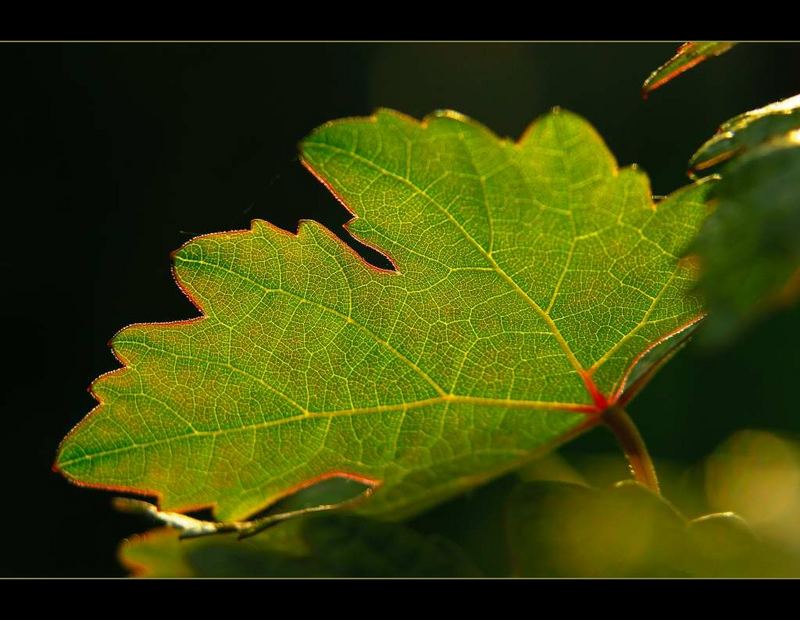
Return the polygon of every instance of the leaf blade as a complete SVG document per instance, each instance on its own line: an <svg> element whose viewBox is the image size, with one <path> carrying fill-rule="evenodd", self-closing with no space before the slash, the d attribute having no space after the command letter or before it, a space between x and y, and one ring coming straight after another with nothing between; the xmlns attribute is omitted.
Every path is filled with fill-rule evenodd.
<svg viewBox="0 0 800 620"><path fill-rule="evenodd" d="M690 172L707 171L739 154L756 147L768 141L779 137L793 130L800 129L800 94L796 96L738 115L722 124L717 132L696 151L689 163Z"/></svg>
<svg viewBox="0 0 800 620"><path fill-rule="evenodd" d="M127 368L105 376L93 386L101 405L63 442L57 464L68 477L81 483L157 494L164 511L211 505L221 520L240 520L264 508L308 481L336 471L370 480L379 488L361 510L400 518L514 467L534 454L595 425L600 411L623 392L625 371L652 342L696 320L701 308L688 292L695 271L676 257L703 219L707 182L678 192L655 208L646 177L636 169L621 169L595 130L583 118L557 111L535 122L517 143L501 140L484 127L455 113L443 112L418 122L393 112L379 111L374 117L327 123L302 144L303 160L357 216L348 227L358 239L384 252L398 269L392 273L369 266L318 223L302 222L295 236L256 220L251 230L210 235L192 240L174 254L176 281L204 315L182 323L130 326L114 337L114 351Z"/></svg>
<svg viewBox="0 0 800 620"><path fill-rule="evenodd" d="M728 51L737 43L733 42L706 41L704 42L687 42L680 46L675 55L664 64L653 72L645 81L642 90L644 98L679 75L710 58L718 56Z"/></svg>
<svg viewBox="0 0 800 620"><path fill-rule="evenodd" d="M697 288L704 298L710 314L702 336L707 345L718 346L730 341L754 323L780 309L794 305L800 296L800 234L800 211L797 207L796 197L800 187L800 139L788 135L771 140L743 152L724 166L721 179L712 195L716 209L701 230L690 249L699 256L703 267Z"/></svg>

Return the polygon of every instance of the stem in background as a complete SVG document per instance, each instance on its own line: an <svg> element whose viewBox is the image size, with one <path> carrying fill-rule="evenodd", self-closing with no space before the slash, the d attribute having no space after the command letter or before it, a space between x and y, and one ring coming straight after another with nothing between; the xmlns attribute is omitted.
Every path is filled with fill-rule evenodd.
<svg viewBox="0 0 800 620"><path fill-rule="evenodd" d="M612 406L603 413L603 422L613 432L624 452L634 477L639 482L660 496L660 490L654 466L651 457L637 428L626 412L620 407Z"/></svg>

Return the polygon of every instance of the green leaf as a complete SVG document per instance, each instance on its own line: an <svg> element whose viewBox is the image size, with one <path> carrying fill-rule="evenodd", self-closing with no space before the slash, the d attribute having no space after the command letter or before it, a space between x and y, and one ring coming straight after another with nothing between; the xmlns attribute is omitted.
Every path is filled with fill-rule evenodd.
<svg viewBox="0 0 800 620"><path fill-rule="evenodd" d="M800 290L800 137L790 133L748 150L728 163L721 171L721 180L714 188L710 196L716 206L691 248L701 258L702 276L697 286L710 312L709 320L702 331L703 339L710 344L719 344L728 341L757 319L779 308L795 303Z"/></svg>
<svg viewBox="0 0 800 620"><path fill-rule="evenodd" d="M688 523L688 543L693 552L693 567L696 575L709 578L730 578L797 577L800 573L800 563L797 557L793 557L784 550L774 548L758 540L749 528L744 520L732 513L721 513L704 516Z"/></svg>
<svg viewBox="0 0 800 620"><path fill-rule="evenodd" d="M435 536L424 536L404 526L344 515L325 515L299 519L276 526L255 537L242 541L230 535L180 541L175 530L160 529L124 542L120 550L120 560L134 575L150 577L469 577L481 576L479 570L454 544Z"/></svg>
<svg viewBox="0 0 800 620"><path fill-rule="evenodd" d="M642 92L645 98L653 91L670 81L677 76L709 58L718 56L730 50L736 44L732 42L706 41L708 42L687 42L680 46L675 55L663 65L654 71L644 82Z"/></svg>
<svg viewBox="0 0 800 620"><path fill-rule="evenodd" d="M60 447L56 467L78 484L157 495L164 511L211 505L221 521L240 521L317 480L343 473L378 488L359 510L394 518L410 515L506 471L598 424L603 410L634 395L627 378L660 361L646 354L702 317L699 301L688 292L695 282L695 264L678 258L703 222L708 182L679 190L655 207L646 175L632 167L620 169L597 132L580 116L557 110L533 123L518 142L501 139L479 124L453 112L439 112L419 122L385 109L372 116L327 123L301 143L302 161L355 215L348 230L389 257L397 271L380 270L367 264L320 224L304 220L295 236L256 219L251 230L209 235L190 241L174 254L176 280L204 316L171 324L133 325L116 334L111 346L125 367L100 378L92 388L101 404L70 433Z"/></svg>
<svg viewBox="0 0 800 620"><path fill-rule="evenodd" d="M536 482L519 485L509 497L507 507L507 524L513 571L517 576L610 577L656 576L683 576L675 567L684 553L683 544L686 525L681 515L663 499L636 483L623 483L609 490L601 490L579 485L560 482Z"/></svg>
<svg viewBox="0 0 800 620"><path fill-rule="evenodd" d="M716 134L700 147L689 162L690 170L697 172L709 169L735 156L766 142L771 139L782 136L794 129L800 129L800 95L792 97L739 115L722 124Z"/></svg>
<svg viewBox="0 0 800 620"><path fill-rule="evenodd" d="M619 483L607 490L560 482L541 481L517 485L506 501L506 523L508 544L511 551L511 571L516 576L539 577L796 577L800 574L800 558L757 539L742 519L731 513L711 514L689 521L670 504L639 484L631 481Z"/></svg>

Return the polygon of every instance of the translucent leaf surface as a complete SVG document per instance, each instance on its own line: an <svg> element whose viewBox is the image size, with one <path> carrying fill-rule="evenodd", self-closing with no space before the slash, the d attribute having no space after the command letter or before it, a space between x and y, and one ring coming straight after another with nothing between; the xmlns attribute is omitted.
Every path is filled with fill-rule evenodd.
<svg viewBox="0 0 800 620"><path fill-rule="evenodd" d="M709 58L718 56L730 50L736 44L733 42L705 41L707 42L687 42L681 45L674 56L650 75L644 83L642 93L646 97L653 91L667 83L677 76Z"/></svg>
<svg viewBox="0 0 800 620"><path fill-rule="evenodd" d="M770 140L782 136L795 129L800 129L800 95L780 101L758 109L746 112L731 119L722 124L716 134L700 147L689 162L690 169L696 172L707 170L733 157Z"/></svg>
<svg viewBox="0 0 800 620"><path fill-rule="evenodd" d="M702 315L698 300L689 293L696 277L694 263L679 258L704 219L708 182L681 189L655 206L646 175L632 167L620 169L598 133L580 116L556 110L533 123L518 142L498 138L482 125L453 112L436 113L419 122L387 109L372 116L331 122L314 131L301 145L302 162L356 215L348 227L355 236L389 256L397 270L384 272L366 263L317 222L302 221L295 236L256 219L251 230L209 235L190 241L174 254L176 280L204 315L184 322L129 326L112 339L113 350L126 367L101 377L92 388L101 404L69 434L59 450L57 467L76 483L157 495L164 511L212 505L219 520L242 520L299 489L338 472L377 487L359 510L400 519L509 469L597 424L603 410L632 394L629 379L661 361L652 354L662 342L692 326Z"/></svg>
<svg viewBox="0 0 800 620"><path fill-rule="evenodd" d="M719 170L721 178L709 195L715 207L691 248L700 257L703 270L698 286L711 313L702 333L707 342L717 344L729 341L754 321L778 309L795 303L800 292L800 137L798 107L799 101L795 98L744 114L725 124L718 134L703 146L692 160L696 169L708 168L726 160L726 164Z"/></svg>

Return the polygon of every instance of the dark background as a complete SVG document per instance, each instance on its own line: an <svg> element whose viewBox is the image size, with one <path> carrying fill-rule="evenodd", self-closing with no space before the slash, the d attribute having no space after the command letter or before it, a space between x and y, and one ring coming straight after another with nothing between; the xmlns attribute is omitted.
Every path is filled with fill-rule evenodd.
<svg viewBox="0 0 800 620"><path fill-rule="evenodd" d="M501 135L517 137L530 121L556 104L582 114L597 127L622 165L637 162L652 176L654 194L666 194L686 182L685 165L690 155L724 120L736 114L800 92L800 44L746 44L691 71L643 101L639 92L644 78L675 51L676 44L99 44L28 44L0 43L2 150L5 159L0 174L3 230L0 260L4 372L1 464L4 480L0 520L5 537L0 556L0 576L123 576L114 556L120 539L148 527L139 519L112 511L108 493L73 487L50 469L60 438L94 406L85 388L99 374L118 367L105 343L117 330L133 322L176 320L197 315L171 279L169 253L196 234L248 227L251 218L262 218L293 230L299 217L314 217L335 228L346 220L344 210L296 161L296 143L316 126L335 117L369 114L376 106L390 106L417 117L439 108L453 108L479 120ZM706 351L694 344L669 364L630 408L655 457L690 463L705 456L733 431L745 427L800 432L796 395L800 360L800 312L794 310L770 319L726 350ZM613 439L596 431L569 446L570 453L614 450Z"/></svg>

